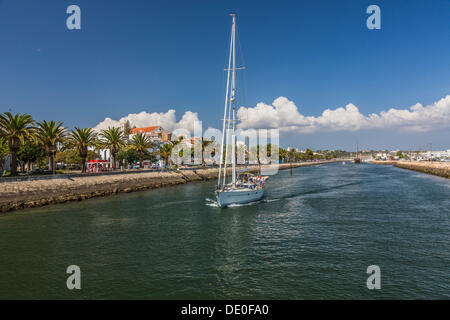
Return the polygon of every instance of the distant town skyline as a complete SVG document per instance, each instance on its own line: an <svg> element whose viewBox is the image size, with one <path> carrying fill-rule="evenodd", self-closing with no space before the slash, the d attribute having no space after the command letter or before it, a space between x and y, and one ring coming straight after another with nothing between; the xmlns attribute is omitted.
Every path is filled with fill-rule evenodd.
<svg viewBox="0 0 450 320"><path fill-rule="evenodd" d="M210 127L221 128L224 96L224 74L231 21L228 13L237 12L239 42L246 70L238 76L238 83L243 85L239 94L241 128L280 128L282 147L355 150L357 144L363 149L388 149L419 150L431 143L436 150L450 150L450 46L448 42L450 2L408 2L376 1L381 11L381 30L369 30L366 25L368 3L351 1L279 1L276 7L269 1L151 1L48 1L2 0L0 4L0 38L3 44L0 56L0 112L28 113L38 120L61 120L69 127L90 127L114 125L121 119L128 119L136 126L160 125L169 130L184 126L195 120L202 120L204 128ZM67 30L67 7L73 3L81 8L81 30Z"/></svg>

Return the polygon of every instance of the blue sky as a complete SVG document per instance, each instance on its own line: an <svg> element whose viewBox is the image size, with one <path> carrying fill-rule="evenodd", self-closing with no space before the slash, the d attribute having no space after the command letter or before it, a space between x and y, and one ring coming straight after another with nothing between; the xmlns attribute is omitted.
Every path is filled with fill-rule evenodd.
<svg viewBox="0 0 450 320"><path fill-rule="evenodd" d="M38 119L62 119L67 126L95 126L107 117L117 120L130 114L143 111L163 113L175 108L178 121L187 110L196 113L206 126L220 127L223 108L225 76L223 70L226 61L231 20L228 13L237 12L239 38L245 63L245 90L240 90L241 104L253 109L259 101L269 106L280 96L293 102L303 116L320 117L324 110L355 105L364 116L394 108L404 110L419 102L425 107L450 95L450 2L442 0L430 1L240 1L168 1L0 0L0 111L28 112ZM310 132L299 130L284 130L282 144L301 147L353 149L357 141L364 148L419 148L431 141L436 148L450 148L450 123L446 126L445 119L438 126L432 120L426 129L406 130L412 124L363 126L357 131L325 125ZM82 29L69 31L66 27L66 8L72 4L80 5L82 13ZM381 30L368 30L366 26L366 7L376 3L381 9Z"/></svg>

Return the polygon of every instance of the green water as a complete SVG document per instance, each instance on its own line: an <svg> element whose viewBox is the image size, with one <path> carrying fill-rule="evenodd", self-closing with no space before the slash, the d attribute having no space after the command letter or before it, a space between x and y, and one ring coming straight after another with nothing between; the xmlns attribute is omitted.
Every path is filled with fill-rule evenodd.
<svg viewBox="0 0 450 320"><path fill-rule="evenodd" d="M292 177L288 169L268 180L264 202L224 209L214 206L214 182L204 182L95 199L22 211L0 216L0 298L47 298L204 299L311 299L450 298L450 180L387 166L327 164L319 166L294 169ZM73 264L81 268L81 291L66 289L66 267ZM366 269L370 265L378 265L381 270L381 290L368 290Z"/></svg>

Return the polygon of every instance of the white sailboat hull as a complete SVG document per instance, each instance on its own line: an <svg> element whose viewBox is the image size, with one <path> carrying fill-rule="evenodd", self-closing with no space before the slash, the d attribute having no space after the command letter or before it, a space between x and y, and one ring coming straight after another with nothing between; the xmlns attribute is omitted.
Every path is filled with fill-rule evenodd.
<svg viewBox="0 0 450 320"><path fill-rule="evenodd" d="M217 191L217 199L220 207L224 207L228 206L232 204L244 204L254 202L259 200L263 198L264 194L264 189L250 190L241 190L237 190L223 191Z"/></svg>

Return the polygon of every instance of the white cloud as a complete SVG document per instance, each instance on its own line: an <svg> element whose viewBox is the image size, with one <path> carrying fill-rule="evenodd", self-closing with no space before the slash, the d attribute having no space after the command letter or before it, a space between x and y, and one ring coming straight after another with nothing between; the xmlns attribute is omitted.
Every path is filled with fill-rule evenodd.
<svg viewBox="0 0 450 320"><path fill-rule="evenodd" d="M450 94L435 103L425 106L418 103L407 109L398 109L392 108L386 111L364 115L359 111L358 107L351 103L335 109L325 109L319 117L303 115L293 101L291 101L284 97L279 97L270 105L261 102L254 107L241 107L238 111L238 117L240 121L238 127L242 129L264 129L279 128L281 133L311 133L315 132L354 131L369 129L396 129L420 132L426 132L434 129L450 127ZM186 129L192 133L195 121L199 121L198 114L187 110L178 122L175 110L171 109L164 113L155 113L142 112L129 115L118 120L107 118L96 126L95 130L105 129L109 127L119 126L128 119L133 126L140 127L159 125L168 130L173 131L177 129Z"/></svg>
<svg viewBox="0 0 450 320"><path fill-rule="evenodd" d="M241 107L238 111L238 116L241 121L239 127L243 129L274 128L279 128L281 132L292 132L305 133L321 131L355 131L365 129L390 128L403 129L412 131L425 132L437 128L450 127L450 94L444 98L430 105L424 106L418 103L408 109L398 109L392 108L387 111L383 111L378 114L373 113L366 116L362 114L356 106L350 103L345 106L334 109L325 109L319 117L306 116L300 113L296 105L291 101L284 97L278 97L270 106L260 102L253 108Z"/></svg>
<svg viewBox="0 0 450 320"><path fill-rule="evenodd" d="M184 128L192 132L193 130L193 125L195 121L199 121L198 114L188 111L184 114L179 122L176 121L176 110L171 109L164 113L148 113L144 111L139 113L131 114L118 120L114 120L110 118L106 118L101 122L94 128L97 131L111 127L117 127L129 120L132 126L140 127L153 126L157 125L161 126L165 129L171 131L176 130L174 129Z"/></svg>

